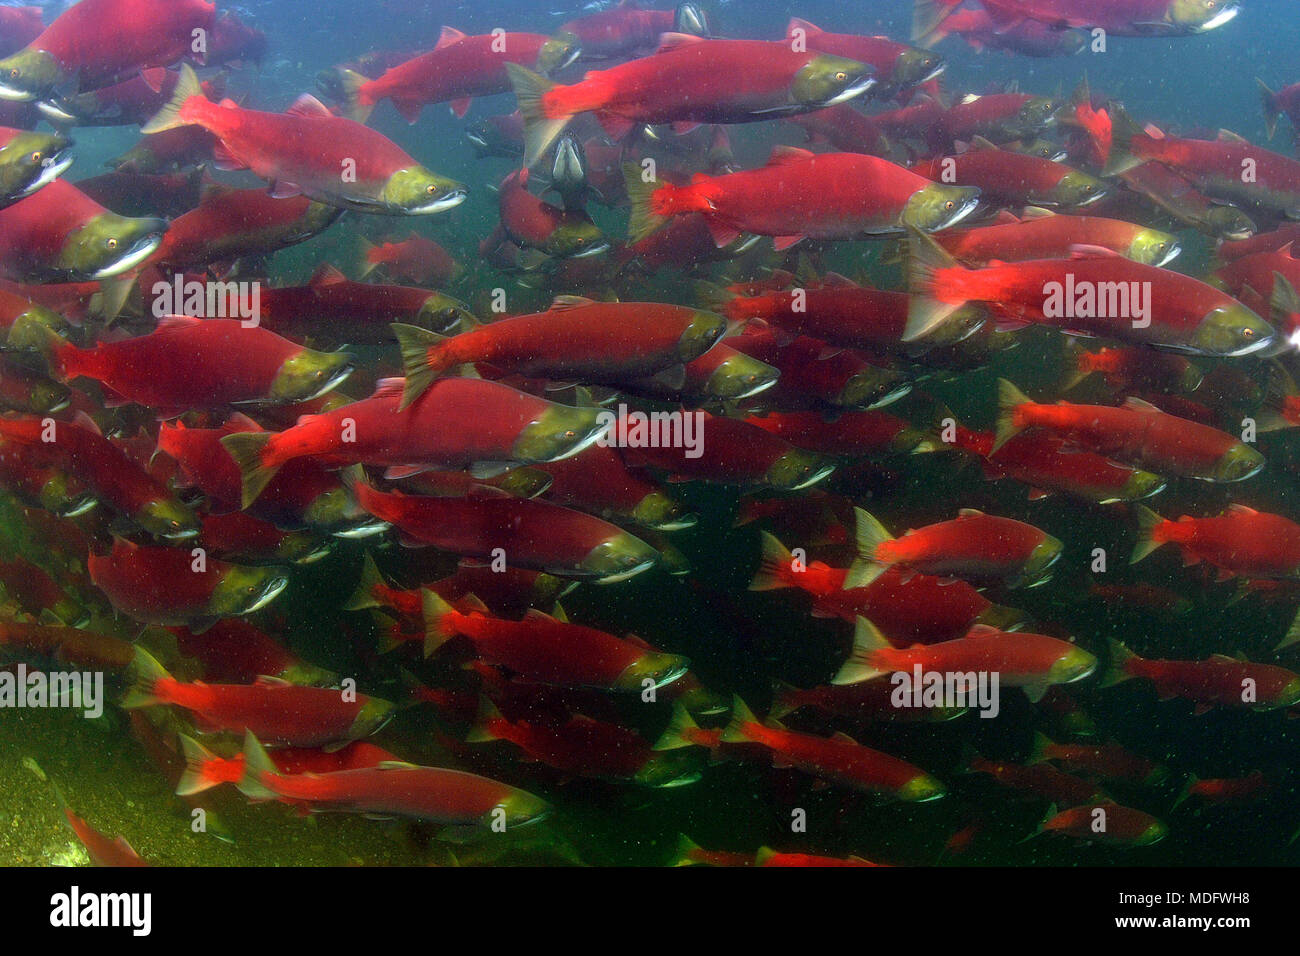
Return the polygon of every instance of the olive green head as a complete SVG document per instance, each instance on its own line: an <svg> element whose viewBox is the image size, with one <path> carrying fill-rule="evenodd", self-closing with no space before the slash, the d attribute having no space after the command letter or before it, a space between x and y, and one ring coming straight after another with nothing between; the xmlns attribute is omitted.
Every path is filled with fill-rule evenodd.
<svg viewBox="0 0 1300 956"><path fill-rule="evenodd" d="M1095 671L1097 664L1096 657L1079 647L1073 646L1053 663L1048 673L1048 684L1065 684L1086 678Z"/></svg>
<svg viewBox="0 0 1300 956"><path fill-rule="evenodd" d="M563 31L554 35L542 44L536 63L537 72L545 74L560 70L574 62L581 53L579 38L571 32Z"/></svg>
<svg viewBox="0 0 1300 956"><path fill-rule="evenodd" d="M1217 238L1230 241L1238 241L1250 238L1256 234L1257 228L1252 220L1237 207L1225 205L1215 205L1204 215L1205 225Z"/></svg>
<svg viewBox="0 0 1300 956"><path fill-rule="evenodd" d="M40 489L39 501L42 508L61 517L73 517L85 513L95 506L97 501L90 491L79 487L63 472L54 472Z"/></svg>
<svg viewBox="0 0 1300 956"><path fill-rule="evenodd" d="M656 752L643 764L634 777L635 782L642 786L657 788L668 788L688 785L701 779L706 758L699 748L685 748L676 750Z"/></svg>
<svg viewBox="0 0 1300 956"><path fill-rule="evenodd" d="M810 109L823 108L840 103L862 94L875 85L874 70L867 64L841 57L825 54L816 54L796 74L790 91L793 101Z"/></svg>
<svg viewBox="0 0 1300 956"><path fill-rule="evenodd" d="M912 86L926 82L942 73L945 66L943 58L932 51L910 47L901 52L894 62L889 78L891 84L901 87Z"/></svg>
<svg viewBox="0 0 1300 956"><path fill-rule="evenodd" d="M552 404L535 419L522 429L512 448L512 459L521 462L549 462L569 457L588 447L609 430L611 423L611 414L595 407L580 407Z"/></svg>
<svg viewBox="0 0 1300 956"><path fill-rule="evenodd" d="M900 373L892 370L873 366L856 373L847 381L834 400L834 404L846 408L877 408L891 403L907 395L912 389L912 383Z"/></svg>
<svg viewBox="0 0 1300 956"><path fill-rule="evenodd" d="M327 353L305 347L282 364L272 383L267 397L270 402L278 404L289 404L311 400L329 392L349 377L355 368L353 355L342 352Z"/></svg>
<svg viewBox="0 0 1300 956"><path fill-rule="evenodd" d="M660 559L659 552L643 541L626 532L618 532L595 546L581 561L578 570L586 576L592 577L599 583L612 583L625 580L654 566Z"/></svg>
<svg viewBox="0 0 1300 956"><path fill-rule="evenodd" d="M281 568L230 565L214 589L207 609L212 616L223 617L249 614L266 605L283 591L289 580L288 574Z"/></svg>
<svg viewBox="0 0 1300 956"><path fill-rule="evenodd" d="M147 502L134 516L135 523L151 534L163 539L184 539L196 536L200 530L200 523L192 511L185 505L173 499L163 498Z"/></svg>
<svg viewBox="0 0 1300 956"><path fill-rule="evenodd" d="M1175 236L1155 229L1144 228L1138 231L1129 247L1126 254L1128 258L1147 265L1162 266L1173 260L1181 251L1181 244Z"/></svg>
<svg viewBox="0 0 1300 956"><path fill-rule="evenodd" d="M477 318L464 302L442 293L432 293L421 306L414 324L443 334L454 329L466 330L477 323Z"/></svg>
<svg viewBox="0 0 1300 956"><path fill-rule="evenodd" d="M14 319L4 343L8 348L18 350L32 350L46 354L57 340L46 334L46 330L56 332L61 336L67 332L68 324L62 316L51 310L33 303Z"/></svg>
<svg viewBox="0 0 1300 956"><path fill-rule="evenodd" d="M1126 482L1120 500L1127 501L1136 501L1145 499L1158 493L1166 487L1167 481L1163 476L1141 470L1134 470Z"/></svg>
<svg viewBox="0 0 1300 956"><path fill-rule="evenodd" d="M353 739L359 739L367 737L375 733L390 721L395 713L397 707L391 702L377 698L369 697L361 707L348 732L348 738Z"/></svg>
<svg viewBox="0 0 1300 956"><path fill-rule="evenodd" d="M818 454L800 449L793 448L778 458L769 466L763 482L772 488L784 490L796 490L811 486L827 477L835 469L835 464L830 460Z"/></svg>
<svg viewBox="0 0 1300 956"><path fill-rule="evenodd" d="M9 401L14 410L35 414L43 414L61 410L69 405L70 391L65 385L49 380L39 379L32 382L25 395Z"/></svg>
<svg viewBox="0 0 1300 956"><path fill-rule="evenodd" d="M703 311L696 311L692 320L678 342L678 358L684 363L690 362L707 352L723 335L727 328L727 320L716 314Z"/></svg>
<svg viewBox="0 0 1300 956"><path fill-rule="evenodd" d="M689 661L681 656L652 651L644 654L631 664L618 676L613 685L615 689L637 693L651 686L658 688L666 686L683 676L689 668Z"/></svg>
<svg viewBox="0 0 1300 956"><path fill-rule="evenodd" d="M907 802L925 802L941 798L946 795L946 789L938 780L927 774L921 773L907 781L896 793L898 799Z"/></svg>
<svg viewBox="0 0 1300 956"><path fill-rule="evenodd" d="M1240 11L1240 6L1237 0L1171 0L1166 16L1170 24L1180 32L1204 32L1218 27L1233 19Z"/></svg>
<svg viewBox="0 0 1300 956"><path fill-rule="evenodd" d="M678 503L660 491L655 491L646 495L635 507L631 516L633 521L642 526L663 531L679 530L695 526L698 516L684 512Z"/></svg>
<svg viewBox="0 0 1300 956"><path fill-rule="evenodd" d="M489 827L495 826L500 819L506 829L518 828L539 822L550 814L551 806L541 798L522 790L508 787L509 793L484 818L483 825Z"/></svg>
<svg viewBox="0 0 1300 956"><path fill-rule="evenodd" d="M73 161L72 142L69 138L54 133L22 132L13 136L0 150L0 205L4 205L32 194L67 170Z"/></svg>
<svg viewBox="0 0 1300 956"><path fill-rule="evenodd" d="M29 102L45 98L52 94L57 86L67 78L67 74L52 54L30 46L0 61L0 100L20 102Z"/></svg>
<svg viewBox="0 0 1300 956"><path fill-rule="evenodd" d="M92 218L69 234L55 263L55 268L69 281L83 281L105 279L122 274L147 259L158 246L166 229L166 221L152 218L128 218L107 211Z"/></svg>
<svg viewBox="0 0 1300 956"><path fill-rule="evenodd" d="M1258 473L1265 465L1264 456L1255 449L1238 441L1220 458L1208 480L1220 483L1230 483L1244 480Z"/></svg>
<svg viewBox="0 0 1300 956"><path fill-rule="evenodd" d="M610 243L597 225L584 215L573 214L565 217L564 221L555 227L542 245L541 251L554 258L584 258L605 253L610 247Z"/></svg>
<svg viewBox="0 0 1300 956"><path fill-rule="evenodd" d="M1045 534L1042 541L1034 548L1024 566L1018 584L1024 587L1033 587L1045 583L1051 577L1051 570L1063 553L1063 544L1059 539Z"/></svg>
<svg viewBox="0 0 1300 956"><path fill-rule="evenodd" d="M1290 681L1275 695L1268 702L1268 706L1277 708L1284 707L1291 707L1300 702L1300 678L1295 678Z"/></svg>
<svg viewBox="0 0 1300 956"><path fill-rule="evenodd" d="M1017 112L1013 127L1025 136L1033 136L1054 122L1063 104L1051 98L1035 96L1026 101Z"/></svg>
<svg viewBox="0 0 1300 956"><path fill-rule="evenodd" d="M1059 205L1069 207L1084 207L1096 202L1106 196L1109 191L1107 184L1100 179L1078 170L1069 170L1058 182L1052 191L1052 201Z"/></svg>
<svg viewBox="0 0 1300 956"><path fill-rule="evenodd" d="M704 395L711 398L736 400L753 396L771 388L779 378L779 370L745 353L736 351L719 364L711 374L703 389Z"/></svg>
<svg viewBox="0 0 1300 956"><path fill-rule="evenodd" d="M1165 838L1168 833L1168 828L1166 824L1159 820L1154 820L1134 841L1134 845L1139 846L1146 846L1154 844Z"/></svg>
<svg viewBox="0 0 1300 956"><path fill-rule="evenodd" d="M977 187L931 184L920 189L909 198L900 217L903 225L911 226L923 232L932 232L950 228L974 212L979 203L980 191Z"/></svg>
<svg viewBox="0 0 1300 956"><path fill-rule="evenodd" d="M466 187L455 181L437 174L421 166L416 165L398 171L391 176L380 192L379 201L387 212L400 215L424 215L442 212L459 205L467 197Z"/></svg>
<svg viewBox="0 0 1300 956"><path fill-rule="evenodd" d="M1190 344L1200 354L1228 357L1248 355L1268 348L1277 336L1271 325L1253 311L1240 304L1234 304L1217 308L1208 313L1196 329Z"/></svg>

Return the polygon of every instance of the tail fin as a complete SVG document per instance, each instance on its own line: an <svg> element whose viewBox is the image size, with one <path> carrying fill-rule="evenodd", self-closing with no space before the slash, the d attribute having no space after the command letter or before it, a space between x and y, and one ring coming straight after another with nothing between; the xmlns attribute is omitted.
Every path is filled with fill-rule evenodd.
<svg viewBox="0 0 1300 956"><path fill-rule="evenodd" d="M750 591L760 591L787 588L791 586L788 582L786 576L793 560L793 554L771 533L764 531L762 535L762 554L760 566L749 586Z"/></svg>
<svg viewBox="0 0 1300 956"><path fill-rule="evenodd" d="M1283 639L1274 649L1276 651L1300 642L1300 612L1297 615Z"/></svg>
<svg viewBox="0 0 1300 956"><path fill-rule="evenodd" d="M267 432L232 433L219 439L240 470L242 482L241 506L246 509L256 500L278 471L281 464L266 464L265 459L273 433Z"/></svg>
<svg viewBox="0 0 1300 956"><path fill-rule="evenodd" d="M151 706L160 702L155 695L155 685L158 680L170 678L170 674L147 650L137 645L131 662L127 669L128 687L121 706L128 709Z"/></svg>
<svg viewBox="0 0 1300 956"><path fill-rule="evenodd" d="M1261 101L1265 117L1265 121L1268 139L1272 140L1276 132L1277 125L1281 110L1277 105L1275 93L1261 80L1257 78L1257 83L1260 91Z"/></svg>
<svg viewBox="0 0 1300 956"><path fill-rule="evenodd" d="M495 705L486 697L481 697L475 721L465 738L465 743L482 743L491 742L501 738L489 728L492 722L503 719L502 715Z"/></svg>
<svg viewBox="0 0 1300 956"><path fill-rule="evenodd" d="M1049 748L1054 747L1054 742L1044 734L1040 732L1035 732L1029 756L1026 761L1026 765L1031 765L1046 762L1049 758L1048 754Z"/></svg>
<svg viewBox="0 0 1300 956"><path fill-rule="evenodd" d="M909 291L913 294L909 307L909 313L902 340L908 342L925 337L939 328L966 303L939 301L935 296L937 270L952 268L965 269L950 254L931 237L909 225L908 230L909 241L908 276Z"/></svg>
<svg viewBox="0 0 1300 956"><path fill-rule="evenodd" d="M424 654L427 658L454 636L455 632L446 626L445 622L448 614L454 610L448 602L430 589L421 589L422 607L425 632Z"/></svg>
<svg viewBox="0 0 1300 956"><path fill-rule="evenodd" d="M702 849L699 845L683 834L679 834L678 842L675 849L674 856L668 866L675 867L692 866L696 864L691 856Z"/></svg>
<svg viewBox="0 0 1300 956"><path fill-rule="evenodd" d="M775 681L773 689L773 699L769 715L773 720L780 720L789 714L799 709L803 706L798 700L799 689L794 686L783 681Z"/></svg>
<svg viewBox="0 0 1300 956"><path fill-rule="evenodd" d="M556 86L548 79L515 63L507 63L506 68L524 123L525 153L523 162L526 169L532 167L564 130L572 115L547 117L542 101L545 94Z"/></svg>
<svg viewBox="0 0 1300 956"><path fill-rule="evenodd" d="M996 426L996 432L992 452L996 451L1009 440L1024 428L1015 424L1015 410L1021 406L1034 403L1017 386L1005 379L998 379L999 414Z"/></svg>
<svg viewBox="0 0 1300 956"><path fill-rule="evenodd" d="M1133 508L1139 527L1138 542L1134 550L1130 563L1138 563L1160 547L1163 542L1157 542L1153 540L1153 530L1165 520L1150 508L1138 503L1134 503Z"/></svg>
<svg viewBox="0 0 1300 956"><path fill-rule="evenodd" d="M886 565L877 562L876 555L880 544L893 540L892 536L877 519L863 509L855 507L856 525L856 544L858 556L850 568L843 586L846 590L865 587L877 578L885 569Z"/></svg>
<svg viewBox="0 0 1300 956"><path fill-rule="evenodd" d="M752 742L749 734L745 729L745 724L758 724L758 720L739 696L733 694L731 717L721 736L721 741L727 743L743 743Z"/></svg>
<svg viewBox="0 0 1300 956"><path fill-rule="evenodd" d="M368 77L349 69L341 68L337 70L343 101L343 110L348 117L358 122L366 123L376 103L371 98L363 94L362 87L369 82Z"/></svg>
<svg viewBox="0 0 1300 956"><path fill-rule="evenodd" d="M1194 786L1199 782L1199 778L1193 774L1189 774L1185 782L1178 795L1170 807L1171 811L1175 809L1187 799L1191 794Z"/></svg>
<svg viewBox="0 0 1300 956"><path fill-rule="evenodd" d="M623 166L625 186L631 205L631 210L628 229L629 242L636 243L648 237L667 223L669 218L652 211L651 200L661 184L656 180L646 181L640 166L626 162Z"/></svg>
<svg viewBox="0 0 1300 956"><path fill-rule="evenodd" d="M387 583L380 572L371 554L368 550L364 555L362 573L356 589L347 603L343 606L344 610L355 611L382 606L380 602L374 596L374 591L377 586L383 586Z"/></svg>
<svg viewBox="0 0 1300 956"><path fill-rule="evenodd" d="M887 672L877 666L873 661L877 651L890 648L890 644L877 628L866 618L859 616L856 620L853 645L849 658L832 679L831 684L839 685L859 683L881 675Z"/></svg>
<svg viewBox="0 0 1300 956"><path fill-rule="evenodd" d="M446 354L446 350L437 348L447 337L420 327L394 322L391 327L399 343L404 368L405 382L399 410L409 407L432 383L436 376L454 363Z"/></svg>
<svg viewBox="0 0 1300 956"><path fill-rule="evenodd" d="M1112 638L1108 638L1109 659L1106 671L1099 686L1108 687L1126 681L1134 676L1128 669L1131 661L1141 660L1121 642Z"/></svg>
<svg viewBox="0 0 1300 956"><path fill-rule="evenodd" d="M358 237L359 249L360 253L357 262L359 278L364 279L380 264L371 256L376 248L375 244L362 237Z"/></svg>
<svg viewBox="0 0 1300 956"><path fill-rule="evenodd" d="M927 41L939 29L941 25L961 4L961 0L915 0L914 4L912 34L911 38L914 43Z"/></svg>
<svg viewBox="0 0 1300 956"><path fill-rule="evenodd" d="M1112 135L1110 156L1103 169L1103 176L1108 177L1118 175L1142 164L1146 160L1132 153L1132 141L1135 136L1144 135L1143 131L1121 106L1113 104L1101 112L1108 116L1111 122Z"/></svg>
<svg viewBox="0 0 1300 956"><path fill-rule="evenodd" d="M250 730L245 736L244 755L244 773L236 785L241 792L251 799L258 800L276 799L277 795L262 782L265 775L278 776L278 770L262 745Z"/></svg>
<svg viewBox="0 0 1300 956"><path fill-rule="evenodd" d="M180 118L181 107L191 98L198 97L207 102L194 69L187 64L182 64L176 86L171 98L148 123L141 127L142 136L192 124Z"/></svg>
<svg viewBox="0 0 1300 956"><path fill-rule="evenodd" d="M696 746L695 742L690 739L690 732L700 730L692 716L683 704L679 701L674 703L671 720L666 728L653 746L654 751L664 751Z"/></svg>
<svg viewBox="0 0 1300 956"><path fill-rule="evenodd" d="M196 740L186 734L180 734L179 738L186 764L175 791L177 795L186 796L204 791L216 785L215 781L208 779L204 769L211 761L220 759Z"/></svg>
<svg viewBox="0 0 1300 956"><path fill-rule="evenodd" d="M737 299L737 295L730 290L708 280L699 280L692 284L697 298L702 304L707 309L729 318L736 318L732 314L731 303Z"/></svg>

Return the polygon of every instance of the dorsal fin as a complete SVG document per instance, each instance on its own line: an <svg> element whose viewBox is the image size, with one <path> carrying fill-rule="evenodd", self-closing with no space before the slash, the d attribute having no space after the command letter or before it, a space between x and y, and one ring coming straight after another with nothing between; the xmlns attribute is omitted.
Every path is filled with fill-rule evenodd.
<svg viewBox="0 0 1300 956"><path fill-rule="evenodd" d="M337 268L329 263L323 263L313 274L308 283L309 288L316 289L330 288L348 282L346 276Z"/></svg>
<svg viewBox="0 0 1300 956"><path fill-rule="evenodd" d="M813 158L817 155L808 150L793 146L779 145L774 147L766 165L771 166L778 166L798 162L802 162Z"/></svg>
<svg viewBox="0 0 1300 956"><path fill-rule="evenodd" d="M372 398L391 397L395 395L401 396L405 386L405 379L398 377L380 379L376 384L375 390L370 397Z"/></svg>
<svg viewBox="0 0 1300 956"><path fill-rule="evenodd" d="M579 295L557 295L552 302L550 308L553 311L560 311L595 304L594 300Z"/></svg>
<svg viewBox="0 0 1300 956"><path fill-rule="evenodd" d="M1122 407L1133 411L1146 412L1161 412L1158 408L1152 404L1142 399L1132 396L1126 398Z"/></svg>
<svg viewBox="0 0 1300 956"><path fill-rule="evenodd" d="M466 34L452 27L444 25L441 30L435 49L441 49L446 46L459 42L466 38Z"/></svg>
<svg viewBox="0 0 1300 956"><path fill-rule="evenodd" d="M665 53L687 45L703 42L704 38L688 34L676 32L668 32L661 34L656 53Z"/></svg>
<svg viewBox="0 0 1300 956"><path fill-rule="evenodd" d="M290 107L285 111L287 115L310 119L333 118L333 114L321 101L311 94L304 93L298 97Z"/></svg>

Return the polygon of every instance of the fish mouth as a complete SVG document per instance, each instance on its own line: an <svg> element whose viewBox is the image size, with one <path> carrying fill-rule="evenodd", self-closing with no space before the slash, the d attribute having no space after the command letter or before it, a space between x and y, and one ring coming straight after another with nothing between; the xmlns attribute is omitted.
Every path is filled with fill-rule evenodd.
<svg viewBox="0 0 1300 956"><path fill-rule="evenodd" d="M1180 243L1176 241L1170 244L1170 247L1163 259L1154 265L1157 267L1163 267L1171 261L1179 256L1182 250Z"/></svg>
<svg viewBox="0 0 1300 956"><path fill-rule="evenodd" d="M33 194L57 178L71 166L74 160L74 156L70 145L61 150L48 160L48 165L43 164L40 173L34 181L19 194L17 198L25 198Z"/></svg>
<svg viewBox="0 0 1300 956"><path fill-rule="evenodd" d="M1200 33L1209 31L1225 24L1235 18L1240 12L1240 5L1233 5L1226 8L1206 22L1196 27L1194 32Z"/></svg>
<svg viewBox="0 0 1300 956"><path fill-rule="evenodd" d="M605 253L610 249L610 245L608 241L603 241L588 248L567 258L576 259L583 259Z"/></svg>
<svg viewBox="0 0 1300 956"><path fill-rule="evenodd" d="M625 570L602 576L594 579L593 584L602 585L616 583L627 580L634 576L643 572L654 566L657 562L655 558L650 558Z"/></svg>
<svg viewBox="0 0 1300 956"><path fill-rule="evenodd" d="M288 575L280 574L270 578L254 600L241 614L250 614L262 608L280 594L288 585Z"/></svg>
<svg viewBox="0 0 1300 956"><path fill-rule="evenodd" d="M161 241L163 234L162 230L145 235L135 241L123 256L93 274L92 278L96 280L114 277L127 271L147 259L157 248Z"/></svg>
<svg viewBox="0 0 1300 956"><path fill-rule="evenodd" d="M37 95L32 92L0 82L0 100L4 100L14 102L30 102L37 99Z"/></svg>
<svg viewBox="0 0 1300 956"><path fill-rule="evenodd" d="M467 190L463 188L456 188L429 203L406 211L409 215L424 215L438 213L455 207L462 203L467 197Z"/></svg>
<svg viewBox="0 0 1300 956"><path fill-rule="evenodd" d="M1109 189L1100 189L1084 199L1072 204L1072 208L1082 208L1090 206L1109 196Z"/></svg>
<svg viewBox="0 0 1300 956"><path fill-rule="evenodd" d="M972 196L947 219L934 231L939 231L951 228L969 217L978 207L980 203L980 196Z"/></svg>
<svg viewBox="0 0 1300 956"><path fill-rule="evenodd" d="M865 75L837 94L822 103L821 108L828 108L863 94L877 85L876 77Z"/></svg>
<svg viewBox="0 0 1300 956"><path fill-rule="evenodd" d="M77 122L82 118L62 108L54 100L44 100L37 103L37 108L50 122L68 124Z"/></svg>

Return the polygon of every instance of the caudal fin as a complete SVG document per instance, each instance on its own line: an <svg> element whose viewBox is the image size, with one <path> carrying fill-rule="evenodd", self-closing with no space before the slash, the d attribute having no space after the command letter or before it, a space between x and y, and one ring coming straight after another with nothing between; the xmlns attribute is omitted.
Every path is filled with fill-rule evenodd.
<svg viewBox="0 0 1300 956"><path fill-rule="evenodd" d="M280 463L268 464L266 460L272 433L266 432L233 433L219 439L239 468L242 482L241 507L246 508L253 504L279 470Z"/></svg>
<svg viewBox="0 0 1300 956"><path fill-rule="evenodd" d="M186 764L175 791L177 795L184 796L202 792L216 785L219 781L212 779L208 771L214 761L220 759L196 740L186 734L180 734L179 738Z"/></svg>
<svg viewBox="0 0 1300 956"><path fill-rule="evenodd" d="M691 715L684 705L680 701L674 703L671 720L652 748L657 751L665 751L695 746L696 742L690 738L693 732L698 732L699 728Z"/></svg>
<svg viewBox="0 0 1300 956"><path fill-rule="evenodd" d="M453 364L442 345L447 337L420 327L401 323L393 323L391 327L398 341L404 368L405 382L399 410L409 407L432 383L438 374Z"/></svg>
<svg viewBox="0 0 1300 956"><path fill-rule="evenodd" d="M358 122L365 123L373 110L375 104L374 100L366 95L363 88L369 81L367 77L351 69L341 68L337 70L340 89L343 101L343 111L350 118Z"/></svg>
<svg viewBox="0 0 1300 956"><path fill-rule="evenodd" d="M725 743L746 743L752 740L747 726L760 723L757 718L738 695L733 695L731 715L730 719L723 731L720 740Z"/></svg>
<svg viewBox="0 0 1300 956"><path fill-rule="evenodd" d="M1017 386L1005 379L999 379L998 384L999 414L997 421L995 439L991 453L996 451L1025 427L1016 423L1016 410L1022 406L1033 402Z"/></svg>
<svg viewBox="0 0 1300 956"><path fill-rule="evenodd" d="M1141 659L1132 652L1121 642L1112 638L1108 638L1109 657L1107 669L1100 683L1100 687L1109 687L1127 680L1134 676L1130 671L1130 664Z"/></svg>
<svg viewBox="0 0 1300 956"><path fill-rule="evenodd" d="M878 561L877 551L881 544L893 540L892 536L876 518L863 509L855 507L856 525L855 533L858 557L850 567L843 586L845 590L865 587L877 578L885 570L886 565Z"/></svg>
<svg viewBox="0 0 1300 956"><path fill-rule="evenodd" d="M1276 94L1262 80L1257 78L1261 101L1265 117L1265 122L1268 139L1272 140L1275 134L1281 111L1276 102Z"/></svg>
<svg viewBox="0 0 1300 956"><path fill-rule="evenodd" d="M853 646L848 659L832 679L831 683L837 685L860 683L887 672L876 664L876 652L892 647L873 623L860 615L856 620Z"/></svg>
<svg viewBox="0 0 1300 956"><path fill-rule="evenodd" d="M760 566L749 586L750 591L762 591L787 588L791 586L787 576L792 567L793 555L775 536L765 530L762 534L762 553Z"/></svg>
<svg viewBox="0 0 1300 956"><path fill-rule="evenodd" d="M1130 563L1138 563L1160 547L1165 542L1158 542L1154 540L1154 529L1163 523L1164 519L1151 509L1139 503L1133 503L1133 509L1139 526L1138 539Z"/></svg>
<svg viewBox="0 0 1300 956"><path fill-rule="evenodd" d="M909 306L908 318L902 339L908 342L926 337L942 327L966 303L962 301L952 302L940 300L937 273L940 269L962 268L952 256L931 237L908 225L908 275L909 291L913 293Z"/></svg>
<svg viewBox="0 0 1300 956"><path fill-rule="evenodd" d="M126 671L128 687L121 705L127 709L151 706L160 702L154 691L157 681L170 678L169 672L146 650L138 645L135 648L134 656Z"/></svg>
<svg viewBox="0 0 1300 956"><path fill-rule="evenodd" d="M623 169L626 191L631 204L631 210L628 229L629 242L636 243L648 237L667 223L669 218L653 211L652 198L661 185L653 178L647 182L641 166L631 163L625 163Z"/></svg>
<svg viewBox="0 0 1300 956"><path fill-rule="evenodd" d="M193 124L181 118L180 114L185 102L195 97L206 100L201 85L193 68L186 64L182 64L174 92L168 103L162 107L154 117L141 127L141 134L146 135L153 134L179 127Z"/></svg>
<svg viewBox="0 0 1300 956"><path fill-rule="evenodd" d="M268 776L273 777L278 774L278 770L264 748L252 732L247 731L243 753L244 757L244 772L236 786L244 794L252 800L266 800L275 799L277 794L266 786L264 781Z"/></svg>
<svg viewBox="0 0 1300 956"><path fill-rule="evenodd" d="M944 22L961 4L962 0L915 0L914 7L911 39L915 43L928 41Z"/></svg>
<svg viewBox="0 0 1300 956"><path fill-rule="evenodd" d="M523 161L525 168L530 168L536 163L565 128L572 115L547 116L542 98L557 85L546 78L515 63L507 63L506 68L524 123L525 152Z"/></svg>
<svg viewBox="0 0 1300 956"><path fill-rule="evenodd" d="M421 589L423 619L425 632L424 653L426 657L431 655L440 647L457 634L448 625L448 617L454 610L448 602L430 589Z"/></svg>
<svg viewBox="0 0 1300 956"><path fill-rule="evenodd" d="M375 597L376 589L387 584L383 578L371 553L367 551L364 556L361 577L355 590L347 603L343 606L343 610L357 611L381 606L381 602Z"/></svg>

